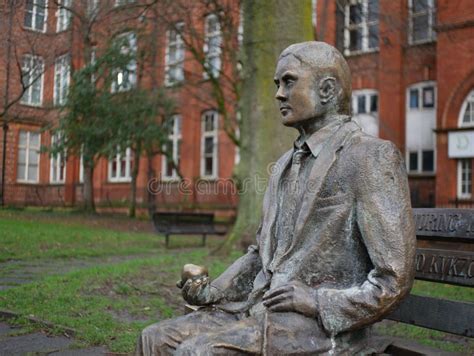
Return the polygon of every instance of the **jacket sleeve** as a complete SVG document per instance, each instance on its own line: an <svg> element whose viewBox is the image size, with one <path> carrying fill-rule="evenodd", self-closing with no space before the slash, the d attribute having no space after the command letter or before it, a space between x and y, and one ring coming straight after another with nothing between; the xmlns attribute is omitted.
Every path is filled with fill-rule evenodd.
<svg viewBox="0 0 474 356"><path fill-rule="evenodd" d="M416 244L416 240L406 172L404 162L397 148L391 143L385 141L374 148L368 148L362 153L366 157L359 161L354 179L355 209L355 220L368 253L373 267L362 284L346 289L321 288L316 293L319 316L325 330L332 335L362 327L376 321L391 311L410 290L413 282Z"/></svg>
<svg viewBox="0 0 474 356"><path fill-rule="evenodd" d="M211 282L211 286L217 294L220 301L230 302L237 301L241 301L246 299L248 295L252 290L255 277L262 268L261 259L256 245L251 245L248 249L247 253L238 259L217 278Z"/></svg>

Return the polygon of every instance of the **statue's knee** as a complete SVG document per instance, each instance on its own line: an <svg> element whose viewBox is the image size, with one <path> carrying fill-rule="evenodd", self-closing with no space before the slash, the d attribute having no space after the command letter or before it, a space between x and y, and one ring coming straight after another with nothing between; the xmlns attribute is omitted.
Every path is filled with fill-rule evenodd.
<svg viewBox="0 0 474 356"><path fill-rule="evenodd" d="M140 337L142 345L149 347L155 348L159 348L166 343L167 327L166 323L156 323L158 324L153 324L145 328L142 332Z"/></svg>
<svg viewBox="0 0 474 356"><path fill-rule="evenodd" d="M212 346L209 342L208 338L203 335L199 335L201 336L194 337L186 340L179 345L176 350L175 355L183 356L202 355L211 355Z"/></svg>

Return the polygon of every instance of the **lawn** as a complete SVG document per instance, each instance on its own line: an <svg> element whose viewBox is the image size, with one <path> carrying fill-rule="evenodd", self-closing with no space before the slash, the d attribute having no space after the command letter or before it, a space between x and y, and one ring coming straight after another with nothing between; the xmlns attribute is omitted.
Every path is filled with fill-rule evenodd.
<svg viewBox="0 0 474 356"><path fill-rule="evenodd" d="M53 213L0 210L0 261L19 260L29 263L52 263L82 260L97 261L97 265L90 265L74 268L65 273L57 272L33 281L0 292L0 308L14 311L25 317L35 317L57 325L75 329L78 346L105 345L111 352L133 352L139 332L146 326L154 322L181 314L183 304L179 291L175 286L183 263L203 264L209 267L211 277L216 277L240 254L236 251L231 257L223 259L209 256L209 249L198 247L200 238L172 238L172 246L181 246L182 248L165 249L162 239L151 233L120 231L94 223L97 218L72 216L68 213ZM380 333L411 338L419 342L448 350L472 354L474 350L474 341L457 338L445 334L400 324L390 324L377 327ZM415 282L414 293L474 302L474 295L470 289L424 282ZM27 326L28 330L42 328L42 325L32 325L23 317L15 322ZM11 262L5 262L0 265L2 272L8 274L12 267ZM130 225L121 218L115 225L126 226ZM101 264L108 256L114 256L114 261ZM216 245L218 238L210 238L211 247ZM53 333L62 333L61 328L57 328Z"/></svg>

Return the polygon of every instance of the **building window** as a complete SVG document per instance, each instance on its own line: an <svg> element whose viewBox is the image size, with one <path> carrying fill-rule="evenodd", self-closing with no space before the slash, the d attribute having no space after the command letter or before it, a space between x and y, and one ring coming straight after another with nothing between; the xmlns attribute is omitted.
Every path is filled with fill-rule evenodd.
<svg viewBox="0 0 474 356"><path fill-rule="evenodd" d="M17 176L17 182L37 183L39 180L40 143L40 133L36 132L26 131L21 130L19 134Z"/></svg>
<svg viewBox="0 0 474 356"><path fill-rule="evenodd" d="M472 197L472 159L459 159L458 162L458 198L467 199Z"/></svg>
<svg viewBox="0 0 474 356"><path fill-rule="evenodd" d="M378 137L379 133L378 106L378 94L377 90L367 89L353 91L352 98L352 104L354 119L361 127L364 132L368 134L373 136Z"/></svg>
<svg viewBox="0 0 474 356"><path fill-rule="evenodd" d="M435 40L436 34L434 30L435 20L435 0L409 0L409 43L414 44L427 42Z"/></svg>
<svg viewBox="0 0 474 356"><path fill-rule="evenodd" d="M67 9L71 8L72 2L72 0L63 0L58 2L57 19L57 26L56 31L59 32L64 31L68 29L71 21L71 12Z"/></svg>
<svg viewBox="0 0 474 356"><path fill-rule="evenodd" d="M25 9L25 13L24 24L25 28L37 31L45 32L46 30L47 7L46 0L26 0Z"/></svg>
<svg viewBox="0 0 474 356"><path fill-rule="evenodd" d="M131 4L136 2L136 0L115 0L115 6L125 6L123 5Z"/></svg>
<svg viewBox="0 0 474 356"><path fill-rule="evenodd" d="M173 115L169 121L170 132L168 137L169 141L167 142L165 151L170 155L171 160L170 161L166 155L163 156L163 167L162 165L163 178L168 179L175 179L178 177L176 169L174 169L173 164L174 162L178 168L179 167L181 154L180 150L182 135L182 121L180 115Z"/></svg>
<svg viewBox="0 0 474 356"><path fill-rule="evenodd" d="M463 127L470 126L474 126L474 90L472 90L468 95L465 100L461 108L459 120L459 126Z"/></svg>
<svg viewBox="0 0 474 356"><path fill-rule="evenodd" d="M65 55L58 58L55 63L55 70L54 93L54 105L64 105L67 98L70 79L70 59L69 55Z"/></svg>
<svg viewBox="0 0 474 356"><path fill-rule="evenodd" d="M43 80L44 66L44 62L42 58L37 56L27 55L23 57L22 64L22 83L25 91L21 99L21 103L34 106L41 106L42 102Z"/></svg>
<svg viewBox="0 0 474 356"><path fill-rule="evenodd" d="M435 136L434 131L436 127L436 86L435 82L422 82L407 88L406 130L407 166L409 173L416 174L433 174L435 171Z"/></svg>
<svg viewBox="0 0 474 356"><path fill-rule="evenodd" d="M130 60L130 61L125 68L116 69L114 75L114 79L112 83L112 92L116 92L127 91L131 89L136 86L137 78L137 62L135 58ZM137 51L137 43L136 34L132 32L128 32L130 33L125 33L118 36L117 40L121 42L122 44L121 50L123 54L130 55L134 57Z"/></svg>
<svg viewBox="0 0 474 356"><path fill-rule="evenodd" d="M184 61L185 49L183 40L181 35L184 25L183 23L179 23L175 25L175 28L170 29L167 33L167 37L168 45L166 51L166 72L165 79L166 85L171 85L178 82L184 80Z"/></svg>
<svg viewBox="0 0 474 356"><path fill-rule="evenodd" d="M86 13L89 18L91 18L97 15L99 8L99 0L87 0L86 7Z"/></svg>
<svg viewBox="0 0 474 356"><path fill-rule="evenodd" d="M214 77L218 77L221 69L221 32L220 25L218 17L214 14L211 14L206 17L205 28L205 40L204 45L205 61L205 65L206 69L204 73L204 77L208 78L210 73Z"/></svg>
<svg viewBox="0 0 474 356"><path fill-rule="evenodd" d="M350 0L346 6L345 4L344 29L344 54L348 55L350 54L373 51L379 48L379 0Z"/></svg>
<svg viewBox="0 0 474 356"><path fill-rule="evenodd" d="M218 132L218 115L216 111L208 111L203 114L202 119L202 130L201 153L201 176L207 178L217 178L217 156L218 152L217 150L218 142L217 138Z"/></svg>
<svg viewBox="0 0 474 356"><path fill-rule="evenodd" d="M66 165L66 153L57 153L52 155L50 161L50 182L54 184L64 183L65 179ZM51 139L51 146L54 146L56 142L60 137L58 135L54 135Z"/></svg>
<svg viewBox="0 0 474 356"><path fill-rule="evenodd" d="M119 152L113 157L109 161L108 178L110 182L127 182L131 181L131 169L133 162L132 152L130 148L128 148L123 152Z"/></svg>
<svg viewBox="0 0 474 356"><path fill-rule="evenodd" d="M79 164L79 183L83 183L84 181L84 160L83 153L81 152Z"/></svg>

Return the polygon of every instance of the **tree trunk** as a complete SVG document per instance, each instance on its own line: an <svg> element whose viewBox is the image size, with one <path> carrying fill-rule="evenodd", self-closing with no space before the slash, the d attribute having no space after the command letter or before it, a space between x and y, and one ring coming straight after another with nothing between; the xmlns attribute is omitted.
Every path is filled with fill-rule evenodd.
<svg viewBox="0 0 474 356"><path fill-rule="evenodd" d="M131 174L131 187L129 211L129 217L133 217L132 218L136 216L136 200L137 182L137 178L139 170L141 150L141 146L139 143L134 153L135 156L134 163Z"/></svg>
<svg viewBox="0 0 474 356"><path fill-rule="evenodd" d="M154 154L149 152L147 154L147 179L148 177L147 184L147 193L148 213L151 220L153 215L156 210L156 204L155 195L151 186L149 185L152 180L156 178L155 173L153 165L153 160Z"/></svg>
<svg viewBox="0 0 474 356"><path fill-rule="evenodd" d="M93 181L94 165L93 163L84 161L84 187L83 191L84 209L87 212L95 213L94 193L93 190Z"/></svg>
<svg viewBox="0 0 474 356"><path fill-rule="evenodd" d="M291 148L297 132L282 125L274 96L276 91L273 80L277 59L282 50L292 43L313 40L311 0L288 1L284 0L243 0L244 26L244 43L243 47L244 65L244 78L242 92L241 160L236 172L240 186L244 188L240 196L237 220L225 243L215 253L228 254L238 242L247 245L255 241L255 233L260 222L263 196L271 166L285 151Z"/></svg>

